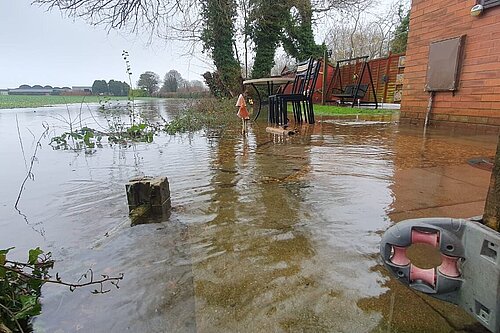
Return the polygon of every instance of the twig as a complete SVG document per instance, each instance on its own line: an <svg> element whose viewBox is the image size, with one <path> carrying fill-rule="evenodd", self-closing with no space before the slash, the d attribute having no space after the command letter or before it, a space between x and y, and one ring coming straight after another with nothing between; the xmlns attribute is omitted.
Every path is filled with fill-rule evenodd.
<svg viewBox="0 0 500 333"><path fill-rule="evenodd" d="M17 207L26 183L28 179L33 179L33 175L32 171L34 163L36 159L36 155L39 147L41 146L41 142L42 138L46 135L49 130L49 126L47 124L43 124L43 125L45 129L41 135L36 143L34 152L32 157L31 158L30 166L28 170L27 174L21 185L20 190L15 203L14 208L18 211L19 211L18 207Z"/></svg>
<svg viewBox="0 0 500 333"><path fill-rule="evenodd" d="M43 262L38 263L34 264L18 262L15 261L5 260L5 264L10 264L13 269L20 268L18 269L27 268L33 269L38 268L51 268L54 263L54 260L47 260L47 256Z"/></svg>
<svg viewBox="0 0 500 333"><path fill-rule="evenodd" d="M56 273L56 280L51 279L47 278L39 278L15 268L7 266L3 266L4 269L18 274L28 279L35 279L44 283L49 283L62 285L70 287L70 291L73 291L77 288L93 285L99 284L101 288L101 291L94 290L93 293L106 293L110 290L102 290L104 282L109 282L117 288L119 288L118 284L120 280L123 280L124 274L120 273L118 277L111 277L107 275L101 275L102 279L94 280L93 271L90 269L84 274L79 278L78 282L85 278L90 280L88 282L80 283L70 283L62 281ZM87 277L87 275L90 271L90 278Z"/></svg>
<svg viewBox="0 0 500 333"><path fill-rule="evenodd" d="M16 324L18 328L21 333L24 333L24 331L21 326L20 324L13 313L6 307L0 303L0 307L6 311L9 316L13 319Z"/></svg>
<svg viewBox="0 0 500 333"><path fill-rule="evenodd" d="M90 114L92 119L94 120L96 124L104 130L109 130L109 128L106 128L99 123L99 122L95 117L93 113L88 104L86 104L88 110ZM103 133L105 135L109 135L104 132Z"/></svg>
<svg viewBox="0 0 500 333"><path fill-rule="evenodd" d="M21 148L25 165L25 168L28 169L25 153L21 136L19 126L17 113L16 116L16 123L18 135L19 140Z"/></svg>
<svg viewBox="0 0 500 333"><path fill-rule="evenodd" d="M84 96L80 105L79 112L79 116L78 114L79 120L79 124L81 129L83 127L82 124L82 109L85 102L86 105L85 100L85 96Z"/></svg>
<svg viewBox="0 0 500 333"><path fill-rule="evenodd" d="M28 128L26 128L30 134L31 134L33 138L33 142L35 142L36 138L36 137L32 131Z"/></svg>

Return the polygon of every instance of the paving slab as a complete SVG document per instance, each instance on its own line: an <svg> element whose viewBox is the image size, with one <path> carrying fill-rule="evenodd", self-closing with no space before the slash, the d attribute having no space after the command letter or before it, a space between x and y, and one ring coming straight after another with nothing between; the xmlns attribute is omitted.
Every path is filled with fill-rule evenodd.
<svg viewBox="0 0 500 333"><path fill-rule="evenodd" d="M391 187L394 197L389 216L394 222L402 219L411 218L435 216L468 217L482 214L490 180L491 173L465 164L464 165L444 166L425 168L412 168L395 171L394 182Z"/></svg>

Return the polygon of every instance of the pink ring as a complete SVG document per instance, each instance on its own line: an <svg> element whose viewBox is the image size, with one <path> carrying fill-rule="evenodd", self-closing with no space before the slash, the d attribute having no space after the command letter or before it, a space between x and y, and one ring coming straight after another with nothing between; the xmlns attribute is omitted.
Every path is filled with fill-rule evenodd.
<svg viewBox="0 0 500 333"><path fill-rule="evenodd" d="M390 259L393 264L401 266L405 266L409 264L410 264L410 260L407 256L406 253L406 249L408 248L404 247L392 246L393 250L393 255Z"/></svg>
<svg viewBox="0 0 500 333"><path fill-rule="evenodd" d="M411 242L412 244L421 243L430 245L436 247L438 247L439 243L439 232L429 232L421 231L416 229L412 229L411 234Z"/></svg>
<svg viewBox="0 0 500 333"><path fill-rule="evenodd" d="M459 277L461 274L458 268L458 262L459 258L457 257L452 257L442 254L441 253L442 258L442 262L440 266L438 268L439 272L449 277Z"/></svg>
<svg viewBox="0 0 500 333"><path fill-rule="evenodd" d="M409 275L410 281L422 280L433 287L435 287L436 281L436 273L434 268L428 269L423 269L413 265L410 265L410 277Z"/></svg>

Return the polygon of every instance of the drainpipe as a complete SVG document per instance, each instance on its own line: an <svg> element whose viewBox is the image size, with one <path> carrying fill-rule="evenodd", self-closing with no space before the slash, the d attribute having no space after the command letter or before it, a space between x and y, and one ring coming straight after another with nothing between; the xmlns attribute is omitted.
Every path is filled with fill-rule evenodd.
<svg viewBox="0 0 500 333"><path fill-rule="evenodd" d="M432 108L432 105L435 92L434 91L430 91L429 95L429 99L426 114L424 124L424 129L426 129L428 125L429 120L429 116L431 112Z"/></svg>

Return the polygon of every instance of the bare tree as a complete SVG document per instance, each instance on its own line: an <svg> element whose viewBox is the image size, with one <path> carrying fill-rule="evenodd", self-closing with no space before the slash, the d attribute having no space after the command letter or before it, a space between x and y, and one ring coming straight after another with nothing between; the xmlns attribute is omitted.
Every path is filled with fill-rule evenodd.
<svg viewBox="0 0 500 333"><path fill-rule="evenodd" d="M165 39L172 39L190 42L190 55L195 56L196 45L203 44L204 52L211 57L224 82L229 86L238 86L239 80L227 79L228 72L231 77L239 75L240 66L243 65L244 71L243 76L248 77L248 69L252 60L249 55L252 44L256 47L255 36L250 34L251 21L256 19L252 14L258 6L268 2L267 0L104 0L32 0L33 4L41 6L49 10L57 9L70 17L83 19L92 25L102 25L110 29L120 29L135 32L150 32L150 40L155 36ZM349 12L353 6L357 8L376 0L282 0L283 8L295 8L302 16L300 20L283 20L285 26L278 29L282 32L288 29L286 34L281 33L285 38L271 47L286 46L290 49L298 48L301 56L309 52L308 46L321 50L314 42L312 28L304 38L304 33L314 20L331 13L340 11ZM244 46L244 54L241 58L237 46L239 36ZM275 3L271 3L266 13L277 11ZM233 29L232 23L235 19L240 22L240 29ZM263 30L264 34L272 35L269 31ZM294 16L285 10L284 15ZM224 43L218 40L223 37ZM351 41L354 42L354 34Z"/></svg>
<svg viewBox="0 0 500 333"><path fill-rule="evenodd" d="M312 7L316 13L323 13L327 15L333 13L341 11L341 12L346 13L352 11L353 6L357 6L361 5L365 3L372 3L372 0L311 0Z"/></svg>
<svg viewBox="0 0 500 333"><path fill-rule="evenodd" d="M351 6L351 11L346 19L333 20L326 35L325 42L330 50L332 50L332 61L361 56L369 56L369 58L377 58L386 56L389 53L391 40L393 39L395 30L401 20L399 13L401 10L401 6L408 6L408 0L401 0L393 2L383 14L377 13L372 13L373 5L366 3L359 4Z"/></svg>
<svg viewBox="0 0 500 333"><path fill-rule="evenodd" d="M110 29L128 29L131 31L136 32L142 29L152 32L157 33L163 37L177 36L176 32L186 27L184 18L191 17L190 13L195 13L198 8L196 0L176 0L172 1L164 0L33 0L32 4L40 5L49 9L58 9L70 17L77 17L85 20L92 25L103 25ZM189 21L193 27L197 27L194 21ZM190 32L188 29L185 36L189 36Z"/></svg>
<svg viewBox="0 0 500 333"><path fill-rule="evenodd" d="M290 71L294 70L295 65L295 61L292 57L288 55L287 55L282 49L280 53L278 50L278 54L279 55L275 56L274 62L275 64L271 71L271 75L279 75L286 74L286 71Z"/></svg>

